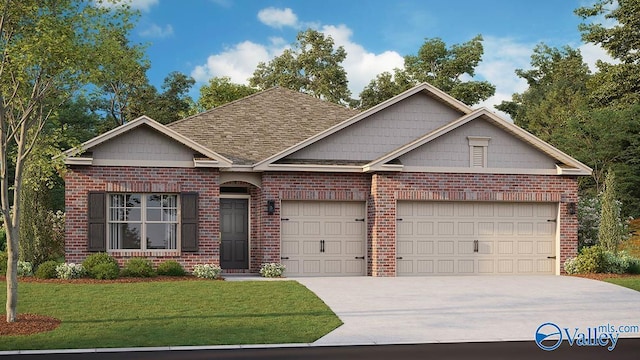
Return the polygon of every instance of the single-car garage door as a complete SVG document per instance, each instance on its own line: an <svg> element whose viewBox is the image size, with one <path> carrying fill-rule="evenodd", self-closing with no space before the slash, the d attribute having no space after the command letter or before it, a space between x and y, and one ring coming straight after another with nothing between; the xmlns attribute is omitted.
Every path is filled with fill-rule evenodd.
<svg viewBox="0 0 640 360"><path fill-rule="evenodd" d="M366 235L366 208L364 202L316 201L283 201L281 208L281 254L282 262L286 267L285 276L345 276L366 275L365 249Z"/></svg>
<svg viewBox="0 0 640 360"><path fill-rule="evenodd" d="M397 208L397 275L525 274L555 274L555 251L557 203L506 203L484 202L428 202L398 201Z"/></svg>

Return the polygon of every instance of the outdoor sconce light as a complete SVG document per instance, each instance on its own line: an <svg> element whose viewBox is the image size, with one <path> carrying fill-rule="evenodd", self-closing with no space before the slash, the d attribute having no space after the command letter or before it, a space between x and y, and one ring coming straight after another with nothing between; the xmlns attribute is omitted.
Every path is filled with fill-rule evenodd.
<svg viewBox="0 0 640 360"><path fill-rule="evenodd" d="M273 200L267 200L267 211L268 215L273 215L275 212L275 201Z"/></svg>
<svg viewBox="0 0 640 360"><path fill-rule="evenodd" d="M568 212L571 215L575 215L577 212L576 203L574 202L570 202L567 204Z"/></svg>

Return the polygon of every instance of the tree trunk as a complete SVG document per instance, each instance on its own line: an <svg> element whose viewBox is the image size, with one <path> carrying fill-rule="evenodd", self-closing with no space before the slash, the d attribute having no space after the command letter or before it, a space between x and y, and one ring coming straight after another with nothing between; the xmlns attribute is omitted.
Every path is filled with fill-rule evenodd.
<svg viewBox="0 0 640 360"><path fill-rule="evenodd" d="M6 322L13 322L17 321L18 284L17 272L18 252L18 242L17 229L9 224L5 224L6 229L7 247L7 251L8 257L6 278L7 290L6 313Z"/></svg>

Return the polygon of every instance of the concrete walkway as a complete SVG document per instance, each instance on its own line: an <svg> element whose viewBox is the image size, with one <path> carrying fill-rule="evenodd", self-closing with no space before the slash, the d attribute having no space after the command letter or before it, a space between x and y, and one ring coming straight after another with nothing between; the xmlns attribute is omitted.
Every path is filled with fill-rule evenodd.
<svg viewBox="0 0 640 360"><path fill-rule="evenodd" d="M345 324L313 343L319 345L396 344L411 343L534 340L534 333L541 324L551 322L572 331L576 328L586 332L588 327L631 325L640 325L640 292L599 281L575 277L557 276L483 276L479 277L447 277L383 278L361 277L335 278L294 278L319 296L337 315ZM640 333L623 333L619 337L640 337Z"/></svg>

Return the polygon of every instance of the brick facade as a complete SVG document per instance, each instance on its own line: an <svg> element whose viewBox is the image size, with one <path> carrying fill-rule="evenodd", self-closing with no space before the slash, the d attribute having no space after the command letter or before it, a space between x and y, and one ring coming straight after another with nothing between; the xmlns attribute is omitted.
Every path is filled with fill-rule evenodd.
<svg viewBox="0 0 640 360"><path fill-rule="evenodd" d="M65 198L66 216L65 231L66 239L65 244L66 262L81 263L89 254L87 242L87 233L88 193L92 191L111 192L162 193L199 192L199 252L170 251L158 256L158 252L144 251L116 251L112 254L122 266L130 257L146 257L156 265L162 261L173 260L180 262L187 271L191 271L194 265L200 263L219 263L219 173L217 169L126 167L75 166L68 168L65 178Z"/></svg>
<svg viewBox="0 0 640 360"><path fill-rule="evenodd" d="M249 186L250 207L249 272L257 272L263 262L280 262L280 213L282 200L367 201L367 274L373 276L396 276L396 204L398 200L457 201L549 202L560 204L559 238L560 242L559 264L577 253L577 217L568 213L568 203L577 201L577 178L567 176L428 173L383 173L365 174L282 172L268 172L262 174L262 187ZM220 196L219 171L214 169L169 168L97 167L70 167L66 176L66 242L67 262L80 262L89 255L87 248L87 195L89 191L124 192L163 192L174 193L194 191L199 193L200 240L198 253L189 253L177 251L162 256L136 251L119 251L113 253L121 264L132 256L146 256L156 263L170 259L178 260L188 271L197 263L219 263L219 200ZM268 200L276 200L275 214L269 215L266 209Z"/></svg>

